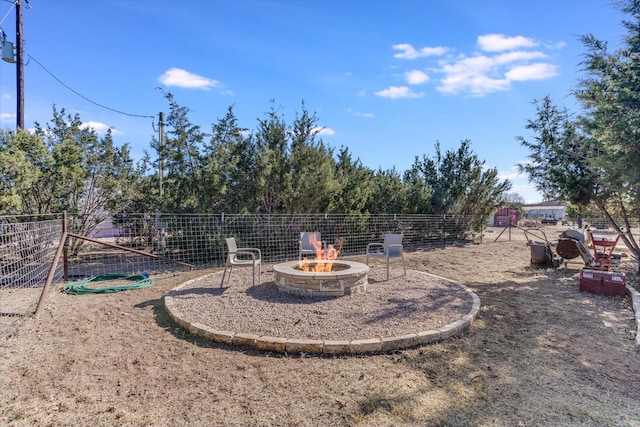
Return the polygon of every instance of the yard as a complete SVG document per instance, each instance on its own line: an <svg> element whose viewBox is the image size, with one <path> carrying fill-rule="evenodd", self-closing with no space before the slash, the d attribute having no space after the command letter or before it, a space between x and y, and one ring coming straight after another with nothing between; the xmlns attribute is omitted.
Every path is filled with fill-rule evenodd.
<svg viewBox="0 0 640 427"><path fill-rule="evenodd" d="M2 343L2 372L0 416L1 425L236 426L529 426L546 425L581 426L640 426L640 350L635 346L636 326L630 297L604 297L578 291L580 263L549 270L530 265L530 251L523 240L493 242L492 235L481 243L407 253L407 268L436 274L463 283L479 296L482 304L477 318L466 333L438 343L392 353L363 356L321 356L276 354L212 343L184 331L169 320L162 298L181 282L221 269L181 273L176 277L158 280L148 288L111 294L68 295L52 289L40 317L27 320L16 335ZM628 280L638 288L637 264L627 256L622 265Z"/></svg>

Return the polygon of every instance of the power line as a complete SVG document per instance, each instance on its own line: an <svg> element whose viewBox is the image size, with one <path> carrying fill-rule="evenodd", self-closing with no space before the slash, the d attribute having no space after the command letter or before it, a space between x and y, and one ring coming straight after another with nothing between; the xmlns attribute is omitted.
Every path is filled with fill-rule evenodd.
<svg viewBox="0 0 640 427"><path fill-rule="evenodd" d="M4 22L10 13L13 8L14 8L16 4L15 0L8 10L4 17L0 21L0 26Z"/></svg>
<svg viewBox="0 0 640 427"><path fill-rule="evenodd" d="M93 104L102 108L128 116L132 117L149 118L155 118L155 116L133 114L121 111L104 105L96 102L86 97L64 83L43 65L32 56L28 54L27 56L41 67L45 71L55 79L59 83L64 87L72 92L78 96Z"/></svg>

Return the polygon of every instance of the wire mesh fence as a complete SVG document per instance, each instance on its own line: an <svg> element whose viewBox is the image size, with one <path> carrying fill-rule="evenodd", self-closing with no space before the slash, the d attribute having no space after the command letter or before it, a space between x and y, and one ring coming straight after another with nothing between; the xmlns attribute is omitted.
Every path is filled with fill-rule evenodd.
<svg viewBox="0 0 640 427"><path fill-rule="evenodd" d="M191 264L198 268L223 265L226 253L225 237L235 237L239 246L261 248L265 262L273 262L298 258L300 232L317 231L321 233L323 241L341 248L341 253L346 256L364 253L367 244L376 241L381 241L385 233L404 233L404 244L409 249L422 246L443 245L453 241L472 240L479 237L482 231L482 218L478 216L412 215L331 215L327 214L301 215L176 215L168 214L140 215L115 217L107 228L96 230L94 234L121 246L145 251L178 261ZM82 244L75 255L80 267L86 269L88 265L109 264L97 261L100 253L113 254L112 250L88 250L86 244ZM70 272L75 268L71 256L69 260Z"/></svg>
<svg viewBox="0 0 640 427"><path fill-rule="evenodd" d="M0 336L5 337L12 334L25 316L33 313L50 269L53 257L62 236L62 224L60 215L56 216L24 216L0 217ZM54 281L61 281L63 276L61 267L55 270Z"/></svg>
<svg viewBox="0 0 640 427"><path fill-rule="evenodd" d="M139 274L146 271L153 275L185 268L185 264L198 268L222 266L226 255L225 237L235 237L239 247L261 248L265 264L298 259L300 232L319 231L324 241L341 249L341 256L363 255L369 242L382 242L385 233L402 233L405 250L409 251L472 242L493 241L496 235L503 240L511 239L510 222L506 218L506 228L502 226L503 218L485 218L480 216L430 215L337 215L333 214L231 215L222 214L200 215L145 213L118 215L106 221L82 238L75 237L83 218L70 216L65 222L62 215L30 217L0 217L0 336L5 337L11 334L22 318L33 313L39 299L62 235L66 231L71 233L66 243L62 260L53 272L53 284L104 274ZM603 218L585 219L585 223L603 225ZM565 226L575 226L575 221L565 220Z"/></svg>

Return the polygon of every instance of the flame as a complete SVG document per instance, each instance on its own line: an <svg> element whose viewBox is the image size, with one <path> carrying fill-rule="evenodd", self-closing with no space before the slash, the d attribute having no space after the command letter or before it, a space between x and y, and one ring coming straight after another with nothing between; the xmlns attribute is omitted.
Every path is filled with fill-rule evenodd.
<svg viewBox="0 0 640 427"><path fill-rule="evenodd" d="M315 233L309 236L309 244L314 247L316 254L315 260L311 261L305 258L299 262L299 267L302 271L309 272L328 272L332 271L332 266L339 253L340 253L342 245L340 241L338 249L331 243L326 249L323 249L322 241L317 241Z"/></svg>

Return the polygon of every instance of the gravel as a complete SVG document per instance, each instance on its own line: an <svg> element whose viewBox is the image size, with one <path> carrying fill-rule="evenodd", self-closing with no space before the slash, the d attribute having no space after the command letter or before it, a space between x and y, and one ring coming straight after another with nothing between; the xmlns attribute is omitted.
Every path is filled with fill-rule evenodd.
<svg viewBox="0 0 640 427"><path fill-rule="evenodd" d="M465 288L455 282L425 273L408 270L406 276L402 276L402 270L393 270L389 281L384 280L385 276L382 269L371 269L366 292L341 297L311 298L287 294L279 291L273 280L273 270L263 271L261 283L251 287L251 269L235 269L230 284L220 288L221 273L212 273L176 287L170 294L182 320L205 325L214 330L239 332L283 338L328 340L349 340L373 338L386 338L436 329L452 323L466 315L472 309L472 298Z"/></svg>

